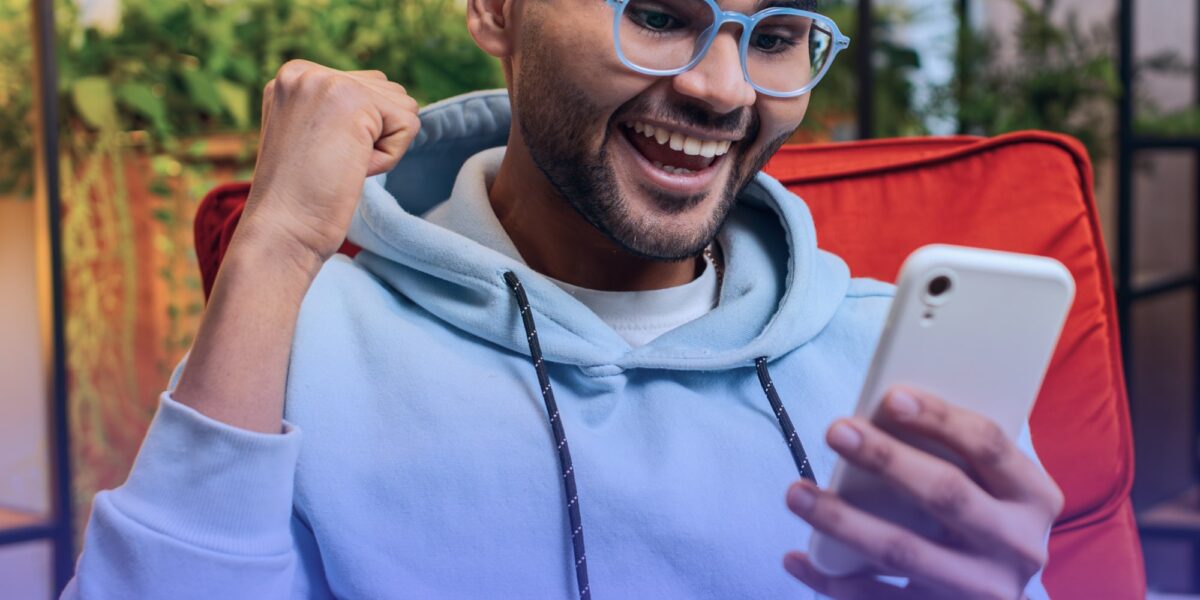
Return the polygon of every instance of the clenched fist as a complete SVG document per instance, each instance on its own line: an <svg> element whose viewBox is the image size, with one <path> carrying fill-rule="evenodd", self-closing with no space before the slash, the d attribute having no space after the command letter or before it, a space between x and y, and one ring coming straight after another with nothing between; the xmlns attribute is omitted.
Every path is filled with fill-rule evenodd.
<svg viewBox="0 0 1200 600"><path fill-rule="evenodd" d="M419 131L418 104L399 84L390 81L379 71L343 72L305 61L295 60L284 64L264 89L261 141L250 195L230 253L237 252L238 237L257 239L261 245L269 245L313 274L338 249L344 239L366 178L390 170L401 158Z"/></svg>

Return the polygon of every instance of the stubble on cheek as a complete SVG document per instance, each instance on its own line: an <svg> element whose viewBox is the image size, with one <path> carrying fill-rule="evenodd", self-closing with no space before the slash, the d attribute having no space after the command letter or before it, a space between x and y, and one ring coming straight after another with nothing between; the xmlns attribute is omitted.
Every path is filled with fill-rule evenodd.
<svg viewBox="0 0 1200 600"><path fill-rule="evenodd" d="M711 115L693 103L672 106L654 106L648 97L635 96L601 123L596 122L609 112L597 104L590 93L570 78L576 74L557 55L563 51L553 46L553 38L545 35L544 15L530 15L523 24L520 61L515 72L513 110L533 162L565 201L584 219L621 248L635 255L654 260L678 260L698 255L714 239L732 209L738 195L790 135L790 130L779 134L749 156L742 155L730 170L710 213L698 223L684 227L676 219L704 203L714 192L682 198L642 186L636 186L650 203L652 214L634 215L622 193L608 150L613 121L622 115L650 115L664 113L681 121L722 130L745 132L747 142L754 143L760 132L758 119L743 114Z"/></svg>

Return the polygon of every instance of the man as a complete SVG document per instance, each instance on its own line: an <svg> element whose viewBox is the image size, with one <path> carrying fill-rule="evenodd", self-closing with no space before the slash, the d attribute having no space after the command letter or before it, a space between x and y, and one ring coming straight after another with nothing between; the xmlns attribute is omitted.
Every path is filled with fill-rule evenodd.
<svg viewBox="0 0 1200 600"><path fill-rule="evenodd" d="M805 205L758 170L804 117L810 91L842 42L832 22L808 12L812 3L682 0L468 0L468 26L481 48L503 61L511 101L511 122L502 94L473 95L419 111L402 87L373 72L342 73L309 63L288 62L265 91L263 137L252 192L189 357L165 394L133 471L123 487L97 495L71 598L260 598L691 597L990 598L1045 597L1037 576L1062 495L1037 464L1025 432L1018 449L983 418L909 389L891 393L881 425L849 418L890 300L891 286L850 277L842 260L819 250ZM880 474L933 513L949 533L933 541L859 511L809 481L827 482L838 455ZM891 578L822 576L800 551L814 526L858 549ZM962 455L968 472L895 440L896 429L939 440ZM353 261L333 256L346 234L365 250ZM431 184L445 170L458 172L451 193ZM506 131L507 145L485 150L487 141Z"/></svg>

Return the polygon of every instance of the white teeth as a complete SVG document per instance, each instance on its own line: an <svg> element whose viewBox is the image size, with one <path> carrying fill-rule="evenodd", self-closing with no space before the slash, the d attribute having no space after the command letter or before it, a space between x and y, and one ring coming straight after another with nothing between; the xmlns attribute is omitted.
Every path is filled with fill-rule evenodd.
<svg viewBox="0 0 1200 600"><path fill-rule="evenodd" d="M692 174L694 171L684 168L665 165L658 161L654 161L653 165L657 168L671 174Z"/></svg>
<svg viewBox="0 0 1200 600"><path fill-rule="evenodd" d="M669 145L672 150L681 151L689 155L698 155L708 158L725 155L731 146L733 141L726 140L720 141L695 138L682 133L673 132L666 129L635 121L631 126L634 130L648 138L652 138L660 145Z"/></svg>

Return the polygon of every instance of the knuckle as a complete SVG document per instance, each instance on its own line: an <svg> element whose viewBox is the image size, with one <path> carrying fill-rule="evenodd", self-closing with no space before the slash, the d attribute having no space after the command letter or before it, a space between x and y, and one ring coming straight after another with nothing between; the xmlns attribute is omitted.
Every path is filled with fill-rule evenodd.
<svg viewBox="0 0 1200 600"><path fill-rule="evenodd" d="M979 600L1012 600L1020 597L1021 590L1012 590L1007 586L1000 586L990 586L970 596Z"/></svg>
<svg viewBox="0 0 1200 600"><path fill-rule="evenodd" d="M945 426L950 420L950 408L944 401L927 396L921 396L922 412L928 419L933 426L940 428Z"/></svg>
<svg viewBox="0 0 1200 600"><path fill-rule="evenodd" d="M414 112L405 113L405 125L412 131L414 136L421 129L421 120L418 114Z"/></svg>
<svg viewBox="0 0 1200 600"><path fill-rule="evenodd" d="M983 466L994 467L1000 464L1007 458L1011 443L1003 431L994 421L983 418L978 426L977 437L977 459Z"/></svg>
<svg viewBox="0 0 1200 600"><path fill-rule="evenodd" d="M306 82L322 94L331 95L343 92L347 87L346 78L339 76L332 76L326 73L310 72L306 78Z"/></svg>
<svg viewBox="0 0 1200 600"><path fill-rule="evenodd" d="M879 471L886 470L894 462L895 456L895 447L891 442L876 440L864 444L863 461L868 468Z"/></svg>
<svg viewBox="0 0 1200 600"><path fill-rule="evenodd" d="M1039 546L1022 549L1015 553L1015 566L1020 577L1024 581L1028 580L1044 566L1049 558L1046 549Z"/></svg>
<svg viewBox="0 0 1200 600"><path fill-rule="evenodd" d="M823 493L817 493L812 508L812 513L814 518L822 522L827 528L834 529L838 528L843 522L845 518L845 513L844 509L837 501Z"/></svg>
<svg viewBox="0 0 1200 600"><path fill-rule="evenodd" d="M914 571L919 562L918 550L912 540L906 537L893 537L883 542L880 559L884 567L902 573L910 573Z"/></svg>
<svg viewBox="0 0 1200 600"><path fill-rule="evenodd" d="M380 125L378 116L373 114L364 108L353 109L350 119L354 126L367 134L374 140L379 136Z"/></svg>
<svg viewBox="0 0 1200 600"><path fill-rule="evenodd" d="M965 513L971 498L970 491L964 476L958 470L937 476L930 487L926 500L928 508L935 513L950 518L958 517Z"/></svg>
<svg viewBox="0 0 1200 600"><path fill-rule="evenodd" d="M279 81L284 87L289 87L297 82L303 74L309 71L311 64L302 60L294 59L286 62L277 70L275 79Z"/></svg>
<svg viewBox="0 0 1200 600"><path fill-rule="evenodd" d="M1058 485L1051 479L1048 486L1047 499L1047 505L1051 513L1052 519L1055 519L1062 514L1065 507L1065 497L1064 493Z"/></svg>

